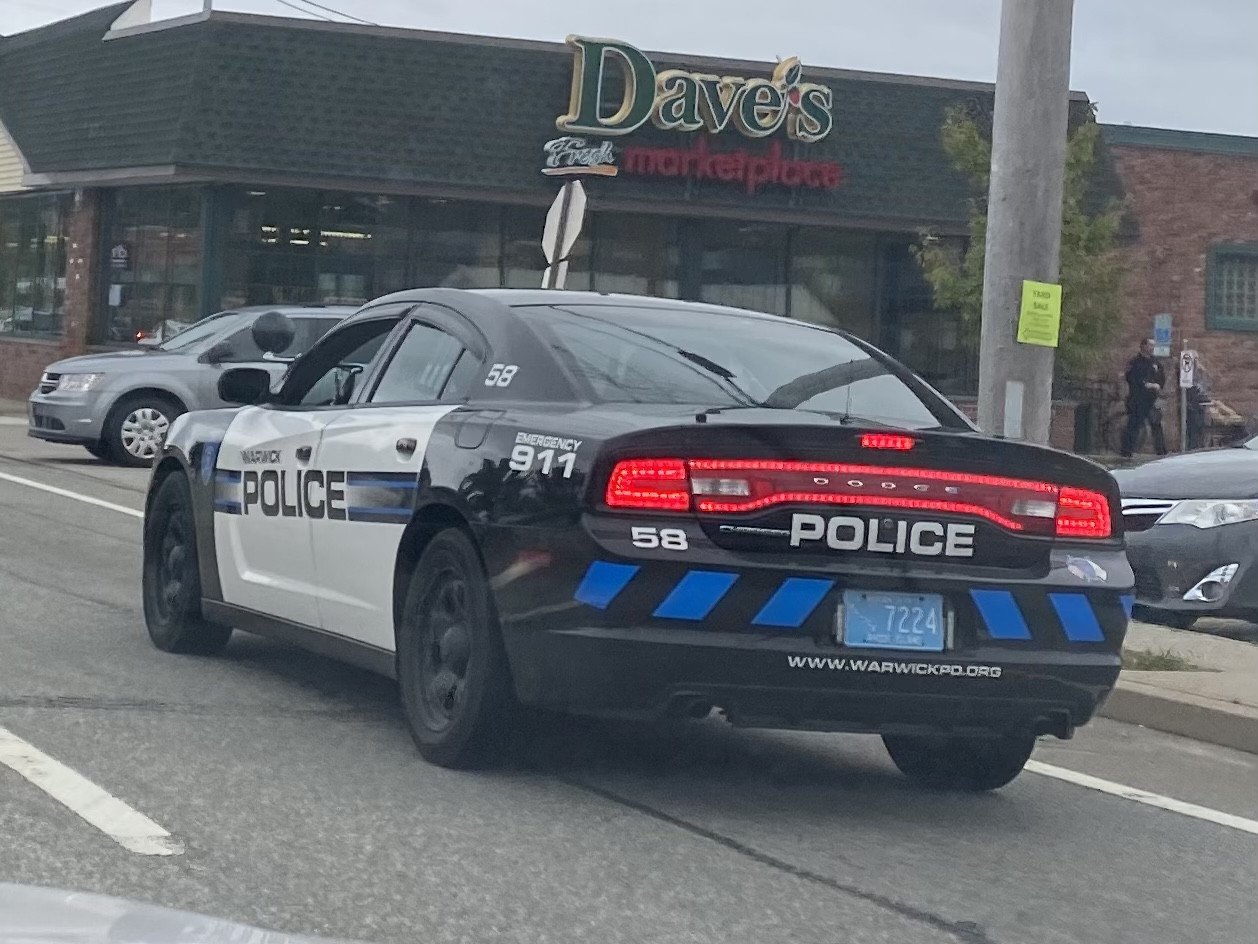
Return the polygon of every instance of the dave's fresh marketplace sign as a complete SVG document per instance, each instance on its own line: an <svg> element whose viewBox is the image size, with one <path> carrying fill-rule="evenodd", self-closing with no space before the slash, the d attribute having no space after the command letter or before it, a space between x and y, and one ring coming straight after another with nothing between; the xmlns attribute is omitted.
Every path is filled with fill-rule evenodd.
<svg viewBox="0 0 1258 944"><path fill-rule="evenodd" d="M731 128L744 138L763 139L782 131L789 140L807 144L823 139L833 130L833 92L828 87L803 81L802 64L794 56L777 64L769 78L749 78L672 69L657 71L650 59L634 47L618 41L571 36L565 41L574 51L573 74L568 111L556 119L556 127L567 134L546 143L543 173L552 176L617 176L622 170L628 174L705 179L742 185L749 194L766 185L831 189L839 185L839 164L784 158L780 142L774 140L766 152L710 148L707 141ZM586 135L622 138L649 123L662 130L686 133L700 132L694 147L617 147L608 141L590 141ZM610 73L624 80L621 100L606 106L604 90Z"/></svg>

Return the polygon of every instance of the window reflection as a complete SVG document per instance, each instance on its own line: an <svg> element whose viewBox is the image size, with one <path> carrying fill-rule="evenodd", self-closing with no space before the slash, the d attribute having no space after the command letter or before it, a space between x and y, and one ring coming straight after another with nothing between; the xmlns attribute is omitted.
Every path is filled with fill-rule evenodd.
<svg viewBox="0 0 1258 944"><path fill-rule="evenodd" d="M505 209L503 264L503 286L511 288L538 288L542 285L547 262L541 245L548 207L512 206ZM569 263L565 286L568 290L587 290L591 288L590 265L590 224L589 219L569 253Z"/></svg>
<svg viewBox="0 0 1258 944"><path fill-rule="evenodd" d="M950 395L970 395L977 388L977 336L968 336L957 312L941 311L935 307L932 292L911 252L907 241L887 247L885 258L883 318L886 323L884 345L892 354L943 392Z"/></svg>
<svg viewBox="0 0 1258 944"><path fill-rule="evenodd" d="M707 302L779 314L787 314L787 227L774 225L712 221L701 225L702 261L701 299Z"/></svg>
<svg viewBox="0 0 1258 944"><path fill-rule="evenodd" d="M410 259L412 268L410 281L413 287L444 287L467 288L498 287L501 281L500 266L500 247L501 237L500 208L492 205L441 200L418 200Z"/></svg>
<svg viewBox="0 0 1258 944"><path fill-rule="evenodd" d="M70 197L67 193L5 199L0 205L0 336L55 337L62 334L65 308L66 266L66 219L70 211Z"/></svg>
<svg viewBox="0 0 1258 944"><path fill-rule="evenodd" d="M802 227L793 232L791 242L790 315L795 318L846 330L862 338L876 343L875 291L876 248L874 236L813 227Z"/></svg>
<svg viewBox="0 0 1258 944"><path fill-rule="evenodd" d="M400 197L333 192L273 189L237 191L233 196L232 222L225 261L223 306L318 303L332 305L360 305L374 297L407 287L406 272L410 226L409 199Z"/></svg>
<svg viewBox="0 0 1258 944"><path fill-rule="evenodd" d="M668 218L642 215L609 213L593 217L591 228L594 236L592 264L592 289L602 292L677 297L679 292L680 262L678 221Z"/></svg>
<svg viewBox="0 0 1258 944"><path fill-rule="evenodd" d="M196 322L201 315L200 296L203 252L202 235L202 191L197 188L165 188L153 187L115 190L108 235L106 316L103 325L104 341L131 342L142 336L167 337Z"/></svg>

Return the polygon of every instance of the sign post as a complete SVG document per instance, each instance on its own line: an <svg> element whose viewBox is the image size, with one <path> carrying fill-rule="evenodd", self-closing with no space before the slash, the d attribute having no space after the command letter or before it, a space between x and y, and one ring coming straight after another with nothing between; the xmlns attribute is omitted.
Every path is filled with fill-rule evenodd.
<svg viewBox="0 0 1258 944"><path fill-rule="evenodd" d="M1188 451L1186 435L1187 404L1188 390L1196 386L1196 377L1197 351L1189 349L1183 349L1180 354L1179 365L1179 436L1180 452Z"/></svg>
<svg viewBox="0 0 1258 944"><path fill-rule="evenodd" d="M580 234L586 210L586 194L580 181L572 180L564 185L547 213L542 240L542 248L548 264L543 277L542 288L561 289L565 286L568 267L568 256Z"/></svg>

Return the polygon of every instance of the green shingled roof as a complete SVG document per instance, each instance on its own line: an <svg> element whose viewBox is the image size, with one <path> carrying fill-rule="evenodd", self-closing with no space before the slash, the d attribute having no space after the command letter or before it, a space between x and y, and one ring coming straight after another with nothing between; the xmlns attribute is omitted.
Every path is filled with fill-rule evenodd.
<svg viewBox="0 0 1258 944"><path fill-rule="evenodd" d="M165 165L226 171L242 182L261 174L340 181L350 188L385 184L417 191L445 186L539 201L548 200L557 184L540 174L542 144L557 135L554 118L566 107L573 60L565 46L299 22L234 14L102 39L126 3L0 41L0 115L36 174ZM990 86L833 72L805 65L808 77L835 90L835 130L820 144L800 145L783 139L784 156L836 161L843 166L844 183L833 192L764 188L750 198L735 185L632 178L590 181L591 195L669 205L756 208L876 223L891 228L964 225L969 195L966 181L949 167L938 137L946 107L958 102L988 113L993 102ZM631 136L635 144L679 147L682 136L647 127ZM725 132L719 145L757 150L765 146ZM704 65L704 61L652 56L659 67ZM768 74L772 65L761 65L743 74Z"/></svg>

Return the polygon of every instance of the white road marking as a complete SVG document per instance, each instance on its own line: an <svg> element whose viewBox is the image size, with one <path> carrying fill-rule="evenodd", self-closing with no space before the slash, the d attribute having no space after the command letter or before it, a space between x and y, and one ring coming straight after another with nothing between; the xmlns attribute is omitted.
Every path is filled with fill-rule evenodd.
<svg viewBox="0 0 1258 944"><path fill-rule="evenodd" d="M1096 791L1208 822L1258 836L1258 821L1168 797L1068 769L1032 760L1027 763L1026 770Z"/></svg>
<svg viewBox="0 0 1258 944"><path fill-rule="evenodd" d="M55 495L110 510L133 517L143 519L145 513L128 507L32 480L0 472L0 480L36 489Z"/></svg>
<svg viewBox="0 0 1258 944"><path fill-rule="evenodd" d="M168 831L82 776L4 728L0 726L0 762L14 771L84 820L133 853L154 856L171 856L184 854L183 844L172 837Z"/></svg>
<svg viewBox="0 0 1258 944"><path fill-rule="evenodd" d="M28 422L26 418L4 416L0 416L0 426L19 426L24 427L28 426Z"/></svg>

